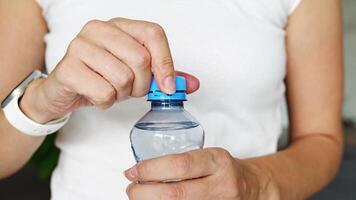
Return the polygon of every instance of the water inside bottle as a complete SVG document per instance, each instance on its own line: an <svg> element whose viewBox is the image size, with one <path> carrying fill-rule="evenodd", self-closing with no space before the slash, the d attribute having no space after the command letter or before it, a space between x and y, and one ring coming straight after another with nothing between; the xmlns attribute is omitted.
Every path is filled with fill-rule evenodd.
<svg viewBox="0 0 356 200"><path fill-rule="evenodd" d="M170 122L140 123L136 124L132 130L131 139L131 143L135 158L137 162L144 160L166 155L172 154L181 153L192 150L202 148L203 146L204 139L202 139L202 135L203 129L198 123L190 121L184 121L180 122Z"/></svg>

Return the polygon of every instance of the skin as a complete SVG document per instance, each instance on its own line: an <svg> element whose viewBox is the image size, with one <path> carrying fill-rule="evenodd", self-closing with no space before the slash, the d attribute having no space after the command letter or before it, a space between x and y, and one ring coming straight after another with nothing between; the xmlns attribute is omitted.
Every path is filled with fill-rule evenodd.
<svg viewBox="0 0 356 200"><path fill-rule="evenodd" d="M341 116L343 89L342 37L341 26L341 9L339 0L303 0L300 6L290 17L286 30L287 35L286 39L288 60L286 81L290 118L291 144L287 149L271 155L243 160L232 157L229 152L221 148L210 148L157 158L141 162L124 172L126 176L133 183L128 186L127 192L130 200L161 199L188 200L193 199L209 200L282 199L295 200L307 198L331 181L338 171L343 147ZM154 73L162 90L169 92L174 91L174 86L164 83L164 78L174 74L173 62L170 58L169 47L163 31L158 25L152 23L122 19L115 19L108 22L93 21L85 26L80 34L72 42L65 56L48 78L33 82L27 90L20 103L21 108L30 117L39 122L45 122L58 117L80 106L94 105L104 109L116 102L131 96L140 96L147 90L149 81L146 74ZM0 99L4 98L15 85L37 66L43 66L44 45L42 39L46 31L45 24L40 15L40 10L33 1L17 0L0 0L0 28L0 40L0 69L5 73L0 73ZM10 126L1 112L0 120L0 177L5 177L15 172L27 161L43 140L43 137L32 137L23 135ZM109 45L115 41L119 44L129 45L131 50L117 55L115 47ZM188 86L193 93L200 85L195 77L186 75L189 79ZM78 82L92 83L86 81L89 77L97 83L90 89L84 85L73 87ZM123 77L119 80L109 74L119 74L118 69L127 70L127 77ZM71 70L84 70L87 77L71 76ZM124 31L107 38L109 29L119 28ZM88 57L94 53L98 53L98 57L94 59ZM164 184L164 180L181 180ZM104 78L99 78L93 71L99 72ZM105 69L99 69L95 66L109 66ZM140 63L131 62L139 57ZM148 184L139 184L140 181L151 182ZM128 78L132 72L135 78ZM87 49L80 53L78 49ZM74 66L80 66L75 69L70 68ZM109 49L110 55L104 49ZM21 31L16 30L21 26Z"/></svg>
<svg viewBox="0 0 356 200"><path fill-rule="evenodd" d="M187 92L191 93L199 88L199 81L194 76L181 72L175 72L167 39L163 29L157 24L149 22L132 20L120 18L116 18L106 21L92 20L85 25L80 32L71 42L64 57L46 79L40 79L32 82L27 88L19 103L22 110L28 117L37 122L44 123L60 117L82 106L95 106L102 109L108 108L115 103L131 97L141 97L147 94L152 75L154 75L161 90L167 93L175 93L174 74L185 76L187 81ZM1 28L0 33L1 71L7 72L0 75L1 85L0 100L4 99L11 90L28 74L39 66L44 66L44 48L43 37L47 31L45 22L42 17L40 9L35 1L16 0L12 1L6 0L0 0L0 22ZM15 172L25 164L44 139L44 137L32 137L24 135L13 128L6 120L1 111L0 120L1 124L0 133L0 159L5 162L0 162L0 177L5 177Z"/></svg>

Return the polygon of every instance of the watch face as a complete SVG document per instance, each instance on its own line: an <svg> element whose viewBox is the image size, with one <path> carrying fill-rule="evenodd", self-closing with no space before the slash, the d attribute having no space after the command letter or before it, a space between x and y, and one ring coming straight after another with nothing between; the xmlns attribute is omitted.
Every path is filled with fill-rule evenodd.
<svg viewBox="0 0 356 200"><path fill-rule="evenodd" d="M26 88L29 84L31 82L34 80L42 77L42 72L38 70L34 70L34 71L30 73L27 77L16 86L6 98L2 101L1 106L3 108L12 100L16 97L17 97L21 96L24 92Z"/></svg>

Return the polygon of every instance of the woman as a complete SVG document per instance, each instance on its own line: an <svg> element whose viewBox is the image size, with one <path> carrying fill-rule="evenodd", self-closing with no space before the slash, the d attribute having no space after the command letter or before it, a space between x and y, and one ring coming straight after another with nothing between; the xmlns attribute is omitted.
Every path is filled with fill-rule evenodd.
<svg viewBox="0 0 356 200"><path fill-rule="evenodd" d="M287 200L307 198L327 184L337 173L343 146L342 131L340 120L343 82L340 0L286 0L248 1L242 0L206 1L113 1L77 0L65 1L43 0L20 0L12 1L0 0L0 49L1 85L0 96L2 101L31 71L45 67L50 76L31 81L16 104L30 120L42 124L58 119L68 119L68 113L73 112L67 125L63 127L58 135L56 143L61 150L60 160L51 180L52 199L129 199L133 200L158 199L202 200L221 199L280 199ZM135 166L128 138L129 131L134 123L147 109L147 103L141 97L147 93L152 74L163 92L171 93L175 92L174 77L177 73L187 78L189 92L196 92L201 82L201 88L196 94L189 96L188 109L201 122L206 132L206 149L144 161ZM44 136L30 136L18 131L2 112L0 135L0 177L10 176L25 164L43 140ZM291 144L284 150L277 152L277 143L282 127L281 107L286 90L290 119ZM154 181L156 184L138 184L137 181ZM162 183L173 179L182 180L174 183ZM175 72L175 69L194 74Z"/></svg>

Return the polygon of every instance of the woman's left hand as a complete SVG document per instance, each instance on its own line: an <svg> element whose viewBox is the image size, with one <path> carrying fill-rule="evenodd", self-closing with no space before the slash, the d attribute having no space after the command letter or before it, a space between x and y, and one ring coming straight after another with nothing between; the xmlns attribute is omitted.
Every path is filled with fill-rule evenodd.
<svg viewBox="0 0 356 200"><path fill-rule="evenodd" d="M268 179L264 173L255 166L246 161L233 158L228 151L220 148L208 148L201 150L196 150L185 153L165 156L139 162L133 167L125 171L125 175L132 183L128 186L127 191L130 200L151 200L155 199L168 200L237 200L272 199L271 196L267 194L270 187ZM138 182L146 182L142 185ZM274 199L279 199L275 195Z"/></svg>

